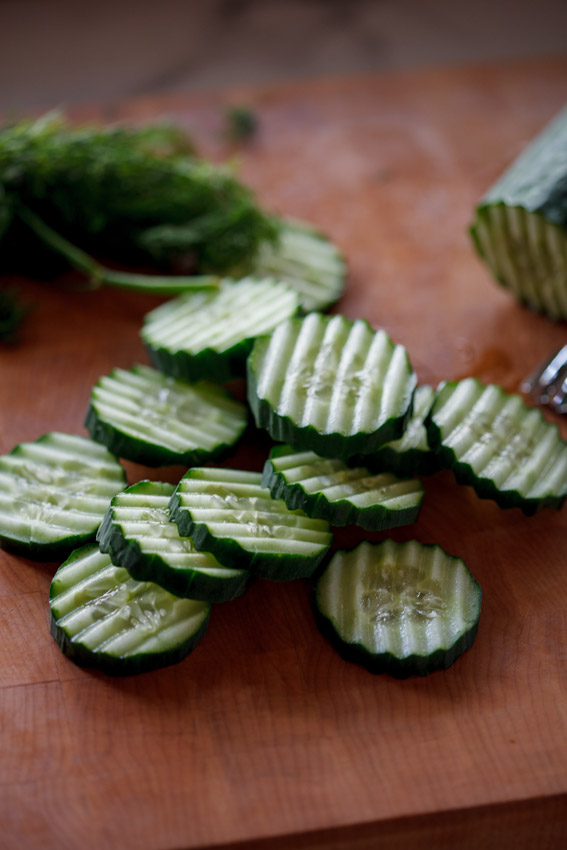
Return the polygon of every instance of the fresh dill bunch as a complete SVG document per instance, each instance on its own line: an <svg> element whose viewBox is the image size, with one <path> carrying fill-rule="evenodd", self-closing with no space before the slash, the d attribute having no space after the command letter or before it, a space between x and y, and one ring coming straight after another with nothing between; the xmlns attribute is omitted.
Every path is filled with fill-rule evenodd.
<svg viewBox="0 0 567 850"><path fill-rule="evenodd" d="M251 268L262 244L277 238L277 224L259 208L250 190L241 184L226 167L214 165L197 157L181 130L159 125L141 129L80 127L72 128L58 115L50 114L38 120L17 123L0 130L0 242L9 243L12 234L19 254L29 252L17 220L26 224L25 233L31 237L31 231L78 268L108 283L99 267L87 254L128 265L155 262L165 269L181 259L195 273L230 274L233 269Z"/></svg>
<svg viewBox="0 0 567 850"><path fill-rule="evenodd" d="M0 343L12 343L16 341L19 329L29 309L21 302L18 293L10 289L0 289Z"/></svg>
<svg viewBox="0 0 567 850"><path fill-rule="evenodd" d="M250 140L256 134L258 127L258 120L256 115L250 108L242 106L232 106L226 110L225 117L226 127L225 134L228 140L236 143Z"/></svg>

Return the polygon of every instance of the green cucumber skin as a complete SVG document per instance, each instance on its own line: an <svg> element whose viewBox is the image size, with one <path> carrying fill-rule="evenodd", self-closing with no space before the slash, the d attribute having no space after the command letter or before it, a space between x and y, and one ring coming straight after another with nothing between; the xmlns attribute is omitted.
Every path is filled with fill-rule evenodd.
<svg viewBox="0 0 567 850"><path fill-rule="evenodd" d="M518 292L512 281L492 267L481 241L479 230L489 216L491 210L512 209L535 216L543 225L557 228L559 239L565 240L565 230L567 226L567 158L565 154L567 142L567 110L564 109L550 122L543 129L509 166L486 193L476 208L475 217L469 229L471 240L478 255L487 265L498 284L512 292L520 304L536 312L545 314L554 321L567 318L562 309L558 312L550 307L538 293L536 299L531 299ZM547 253L547 246L543 245L541 251Z"/></svg>
<svg viewBox="0 0 567 850"><path fill-rule="evenodd" d="M452 470L456 480L460 484L472 487L479 498L494 500L500 508L505 509L519 508L527 516L532 516L541 510L547 508L559 510L563 505L567 497L567 493L562 495L531 498L523 496L516 490L501 490L489 478L479 478L470 464L456 460L456 453L450 448L443 445L441 431L434 419L436 405L435 400L425 422L428 441L439 462L441 468ZM455 387L460 381L452 381L442 384L438 390L444 386ZM482 385L480 380L474 379L477 384Z"/></svg>
<svg viewBox="0 0 567 850"><path fill-rule="evenodd" d="M428 476L434 474L442 468L438 458L432 450L426 452L419 449L411 449L402 453L398 452L386 445L379 449L372 455L357 455L347 460L348 465L352 467L359 466L364 466L374 473L390 472L401 478Z"/></svg>
<svg viewBox="0 0 567 850"><path fill-rule="evenodd" d="M266 400L258 397L257 385L251 364L252 353L248 360L247 385L247 399L257 427L265 429L276 442L286 443L298 450L311 450L322 456L337 458L347 461L354 456L372 454L383 444L401 437L414 409L411 403L403 416L392 418L385 422L375 432L346 435L336 432L323 434L317 431L312 425L298 426L288 417L278 414Z"/></svg>
<svg viewBox="0 0 567 850"><path fill-rule="evenodd" d="M567 225L567 158L565 154L565 146L567 142L567 110L563 109L559 114L554 117L509 166L485 194L478 207L480 211L493 205L520 206L529 212L539 214L548 222L564 229Z"/></svg>
<svg viewBox="0 0 567 850"><path fill-rule="evenodd" d="M317 555L312 557L283 555L272 553L250 553L233 539L213 537L205 523L195 523L186 508L180 508L180 495L176 492L172 496L169 506L172 519L177 523L180 535L191 537L196 548L213 554L221 564L227 567L250 570L251 576L276 581L287 581L312 577L328 551L330 544Z"/></svg>
<svg viewBox="0 0 567 850"><path fill-rule="evenodd" d="M431 475L440 470L439 461L433 451L425 452L418 449L411 449L403 453L399 453L385 445L385 447L377 451L373 456L361 458L360 462L372 471L388 471L400 477L427 476Z"/></svg>
<svg viewBox="0 0 567 850"><path fill-rule="evenodd" d="M18 556L39 562L61 562L75 549L95 540L97 529L93 529L93 533L69 536L63 540L50 543L31 542L27 543L23 541L13 539L0 535L0 545L2 549Z"/></svg>
<svg viewBox="0 0 567 850"><path fill-rule="evenodd" d="M448 669L465 652L473 646L478 630L478 621L449 648L441 648L426 656L414 654L401 659L388 652L376 657L360 643L348 643L342 640L336 631L330 619L324 615L314 602L314 610L317 623L323 635L332 645L345 661L358 664L373 674L388 674L397 679L405 679L415 675L426 676L437 670Z"/></svg>
<svg viewBox="0 0 567 850"><path fill-rule="evenodd" d="M231 380L244 377L246 372L246 360L253 346L254 338L249 338L240 342L223 352L214 351L211 347L194 354L181 350L173 353L162 347L153 347L146 341L146 347L152 364L158 369L168 375L191 382L205 379L218 384L223 384Z"/></svg>
<svg viewBox="0 0 567 850"><path fill-rule="evenodd" d="M188 451L179 453L160 445L143 442L138 438L126 434L105 421L101 420L90 403L86 416L85 427L93 440L106 446L108 450L118 457L150 467L158 467L172 465L181 465L186 467L197 466L213 460L221 461L230 457L236 450L238 440L233 444L219 444L212 452L205 449L195 448ZM246 429L245 424L240 435L239 440Z"/></svg>
<svg viewBox="0 0 567 850"><path fill-rule="evenodd" d="M128 676L148 672L177 663L185 658L195 647L207 632L210 616L210 610L198 631L193 634L189 641L178 647L158 653L141 653L131 658L120 658L105 656L101 653L94 653L69 638L65 631L59 627L52 612L50 614L50 627L51 633L64 655L79 666L96 669L111 676Z"/></svg>
<svg viewBox="0 0 567 850"><path fill-rule="evenodd" d="M189 570L172 569L159 555L144 553L136 540L127 541L121 530L113 521L111 511L108 511L100 527L97 538L101 551L110 554L113 563L126 569L135 580L153 582L176 596L215 603L219 603L233 600L246 592L251 582L252 576L247 572L231 581L223 578L222 583L212 577Z"/></svg>
<svg viewBox="0 0 567 850"><path fill-rule="evenodd" d="M273 499L282 499L289 509L302 509L309 517L327 519L331 525L340 526L355 525L370 531L379 531L410 524L416 521L420 511L421 503L416 506L399 510L389 510L383 506L379 505L361 509L345 500L330 503L321 493L309 494L299 485L288 485L282 474L276 472L269 458L265 463L262 479L262 486L269 488Z"/></svg>

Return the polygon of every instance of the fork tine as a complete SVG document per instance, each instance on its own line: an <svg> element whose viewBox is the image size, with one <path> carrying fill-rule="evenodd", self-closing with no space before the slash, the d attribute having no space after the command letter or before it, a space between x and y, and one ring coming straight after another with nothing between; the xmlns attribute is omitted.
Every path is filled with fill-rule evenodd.
<svg viewBox="0 0 567 850"><path fill-rule="evenodd" d="M563 414L563 413L567 413L567 377L565 377L559 389L555 391L554 395L549 399L548 404L555 412Z"/></svg>
<svg viewBox="0 0 567 850"><path fill-rule="evenodd" d="M522 391L531 395L540 403L546 404L550 402L551 393L555 396L559 382L567 395L567 387L564 380L567 374L567 344L559 349L537 369L522 382L521 387Z"/></svg>

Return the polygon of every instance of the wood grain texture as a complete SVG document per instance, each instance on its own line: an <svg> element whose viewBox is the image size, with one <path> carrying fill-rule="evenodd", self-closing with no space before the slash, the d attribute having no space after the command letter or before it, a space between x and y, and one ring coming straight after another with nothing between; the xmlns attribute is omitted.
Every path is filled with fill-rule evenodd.
<svg viewBox="0 0 567 850"><path fill-rule="evenodd" d="M561 848L567 845L567 596L564 509L527 519L516 510L504 512L441 473L426 481L426 497L419 523L391 536L437 543L465 560L483 587L483 609L477 643L448 671L402 682L372 675L341 660L318 634L312 615L309 583L257 583L244 598L214 608L208 635L190 657L176 667L120 681L77 668L61 655L49 634L47 595L53 568L0 553L0 818L3 846L25 848L156 850L225 847L365 848ZM216 158L229 153L218 139L222 105L244 101L257 111L262 125L258 138L240 152L242 174L271 208L312 221L335 237L350 261L349 288L338 309L351 318L364 316L406 345L422 382L473 375L515 391L522 377L565 338L565 327L525 311L493 283L473 253L466 233L475 201L519 150L565 102L567 61L558 61L329 81L209 95L144 99L76 113L76 118L142 122L167 115L192 131L205 151ZM0 352L0 451L53 429L80 433L91 386L105 371L147 361L138 333L144 315L159 299L109 291L78 292L64 285L17 280L36 306L18 347ZM230 464L260 470L270 442L261 436L244 445ZM130 482L149 474L175 482L183 470L150 471L128 463ZM353 543L359 535L340 529L337 543Z"/></svg>

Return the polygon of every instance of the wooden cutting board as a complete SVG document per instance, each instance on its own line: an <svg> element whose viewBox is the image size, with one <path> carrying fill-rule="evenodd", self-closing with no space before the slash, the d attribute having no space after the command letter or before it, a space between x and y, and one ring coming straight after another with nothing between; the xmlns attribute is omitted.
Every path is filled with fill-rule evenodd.
<svg viewBox="0 0 567 850"><path fill-rule="evenodd" d="M294 848L561 848L567 845L567 525L565 512L548 511L528 520L517 510L503 512L442 473L426 481L427 496L419 523L392 536L436 543L464 558L483 587L483 611L476 645L448 671L404 681L372 675L341 660L315 629L309 583L257 583L245 597L214 609L208 636L181 665L135 678L114 679L78 668L61 655L49 633L47 594L54 567L0 554L0 686L1 746L0 845L9 848L160 850L219 847ZM228 102L251 105L261 119L258 138L238 150L242 173L268 207L316 223L338 242L350 262L349 287L338 308L350 318L363 316L406 345L422 382L474 375L516 391L521 378L566 337L566 328L526 312L493 283L473 252L466 232L476 199L564 102L567 91L567 59L522 64L314 82L209 95L156 97L76 112L75 118L138 123L169 116L193 133L203 150L216 158L235 153L220 141L221 112ZM0 352L0 451L53 429L80 433L91 384L110 368L148 361L138 335L144 313L160 299L108 291L76 292L66 286L17 281L36 306L18 347ZM243 446L233 464L260 469L269 440ZM151 471L129 464L129 481L150 475L176 481L183 470ZM353 542L357 535L342 531L338 542Z"/></svg>

